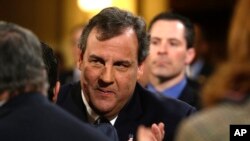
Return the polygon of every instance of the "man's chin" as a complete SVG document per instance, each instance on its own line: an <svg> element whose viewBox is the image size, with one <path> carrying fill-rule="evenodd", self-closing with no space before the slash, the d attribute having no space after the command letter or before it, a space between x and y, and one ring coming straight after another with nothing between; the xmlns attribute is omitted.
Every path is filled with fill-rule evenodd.
<svg viewBox="0 0 250 141"><path fill-rule="evenodd" d="M167 79L171 77L169 74L157 73L155 73L155 76L158 78L163 79Z"/></svg>
<svg viewBox="0 0 250 141"><path fill-rule="evenodd" d="M112 106L105 106L105 104L100 102L101 103L98 103L94 105L91 106L91 107L96 113L100 115L104 115L110 112L112 108L110 107Z"/></svg>
<svg viewBox="0 0 250 141"><path fill-rule="evenodd" d="M158 75L156 76L160 82L164 82L170 80L172 77L168 75Z"/></svg>

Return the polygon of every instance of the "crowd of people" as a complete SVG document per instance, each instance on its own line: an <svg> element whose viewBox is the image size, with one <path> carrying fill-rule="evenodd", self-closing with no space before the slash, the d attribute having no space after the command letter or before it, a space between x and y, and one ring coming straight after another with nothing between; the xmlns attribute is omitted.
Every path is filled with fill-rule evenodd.
<svg viewBox="0 0 250 141"><path fill-rule="evenodd" d="M114 141L181 141L185 140L196 141L228 141L230 136L229 128L231 124L250 124L249 108L250 78L250 22L249 18L250 0L239 0L235 8L228 37L227 60L220 65L202 87L194 79L190 79L187 73L187 68L193 63L196 53L195 48L195 25L186 17L174 12L163 12L155 16L147 26L142 17L134 15L131 12L114 7L105 8L93 17L85 24L77 27L72 34L72 47L75 59L75 69L78 73L76 81L62 82L59 72L59 60L49 45L39 40L31 30L10 22L0 21L0 139L6 141L20 140L25 141L48 141L63 140Z"/></svg>

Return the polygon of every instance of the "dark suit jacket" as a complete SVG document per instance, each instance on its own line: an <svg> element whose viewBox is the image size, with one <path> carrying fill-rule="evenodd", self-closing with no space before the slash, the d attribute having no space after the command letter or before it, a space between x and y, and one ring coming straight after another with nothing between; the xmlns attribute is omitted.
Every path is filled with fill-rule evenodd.
<svg viewBox="0 0 250 141"><path fill-rule="evenodd" d="M195 109L189 105L185 103L178 100L173 99L155 95L143 88L138 84L137 85L135 91L131 99L127 104L120 112L114 126L116 128L120 141L127 141L130 134L134 136L134 139L136 139L136 133L138 126L142 124L148 126L153 125L151 124L156 123L163 122L165 125L165 130L166 132L164 140L168 141L172 141L174 136L175 132L177 126L181 120L195 111ZM83 121L87 123L87 114L85 105L83 103L81 96L81 88L80 83L65 85L60 91L58 99L58 104L76 116Z"/></svg>
<svg viewBox="0 0 250 141"><path fill-rule="evenodd" d="M187 103L193 106L197 109L200 109L200 98L199 94L200 88L199 84L194 81L188 79L187 82L186 86L184 88L181 93L179 98L178 99Z"/></svg>
<svg viewBox="0 0 250 141"><path fill-rule="evenodd" d="M0 140L5 141L85 141L96 141L103 140L107 141L106 136L105 136L88 125L83 123L79 120L63 110L59 107L49 102L45 97L40 94L36 93L31 93L27 94L22 94L13 98L7 103L0 108Z"/></svg>

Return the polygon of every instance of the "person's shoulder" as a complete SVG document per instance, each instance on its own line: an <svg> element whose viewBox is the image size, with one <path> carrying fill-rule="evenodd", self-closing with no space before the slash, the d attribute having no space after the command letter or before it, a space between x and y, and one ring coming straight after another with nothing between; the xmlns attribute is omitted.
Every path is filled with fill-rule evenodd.
<svg viewBox="0 0 250 141"><path fill-rule="evenodd" d="M81 87L80 82L74 82L76 83L71 83L63 85L60 89L59 92L58 96L57 103L64 99L67 99L68 96L69 98L70 94L75 94L77 93L72 91L76 91L80 92L81 91Z"/></svg>
<svg viewBox="0 0 250 141"><path fill-rule="evenodd" d="M161 96L160 100L158 101L161 101L162 108L163 106L165 110L166 108L166 111L172 112L170 113L173 114L181 116L188 116L194 113L195 111L196 113L196 108L185 102L180 100L169 97Z"/></svg>
<svg viewBox="0 0 250 141"><path fill-rule="evenodd" d="M199 91L201 88L201 84L199 83L195 80L193 80L189 78L187 78L187 86L191 88L196 91Z"/></svg>
<svg viewBox="0 0 250 141"><path fill-rule="evenodd" d="M98 131L88 124L85 123L81 121L72 115L62 109L56 105L52 105L52 107L58 112L53 112L57 114L58 115L54 117L60 118L57 121L59 125L58 126L63 128L64 131L60 131L61 132L57 134L62 134L62 132L67 132L67 134L71 134L72 136L72 140L82 140L83 138L89 140L104 140L106 141L107 139L103 134ZM65 130L66 129L68 130Z"/></svg>
<svg viewBox="0 0 250 141"><path fill-rule="evenodd" d="M181 114L178 116L187 116L195 112L197 110L192 106L190 105L185 102L181 101L177 99L172 98L163 96L164 95L159 95L151 92L146 89L142 88L141 86L137 85L137 92L141 94L139 94L140 96L143 104L144 103L146 104L142 106L152 107L150 109L153 107L154 107L154 109L160 108L162 112L170 113L175 115L177 114Z"/></svg>
<svg viewBox="0 0 250 141"><path fill-rule="evenodd" d="M200 109L200 90L201 88L200 84L195 81L188 79L187 78L187 83L183 90L182 91L180 96L179 99L186 102L191 105L197 108L198 109Z"/></svg>
<svg viewBox="0 0 250 141"><path fill-rule="evenodd" d="M74 88L81 87L80 82L80 81L76 82L75 82L62 85L60 89L59 93L66 93L70 91L70 90Z"/></svg>
<svg viewBox="0 0 250 141"><path fill-rule="evenodd" d="M49 141L56 140L65 141L69 140L80 141L84 138L87 140L106 140L104 136L100 133L88 125L82 122L73 116L56 105L52 103L45 97L39 93L28 93L26 94L22 94L18 96L11 102L5 105L4 105L8 111L4 110L5 112L3 125L0 121L0 124L5 128L0 128L1 131L4 131L4 133L1 132L3 136L1 136L2 139L13 140L19 137L24 139L22 140L37 140L40 138L34 133L39 132L43 135L43 139ZM16 136L12 138L6 138L9 133L17 133L21 133ZM27 135L27 131L29 131L29 136L24 136ZM17 124L21 126L16 127ZM21 130L23 129L30 129L28 130ZM12 124L7 124L9 122Z"/></svg>
<svg viewBox="0 0 250 141"><path fill-rule="evenodd" d="M247 103L243 103L239 104L239 105L233 102L225 101L224 101L219 104L215 106L210 108L206 108L193 116L189 120L189 122L193 124L198 124L196 125L203 123L205 124L206 120L208 123L209 121L213 122L217 124L217 121L229 122L226 124L230 124L230 122L236 121L240 123L241 121L241 120L245 122L245 121L249 122L250 121L249 116L250 115L248 111L248 110L250 106L250 100L248 100ZM232 112L233 110L234 114L232 114ZM242 120L243 119L245 120ZM211 124L212 126L212 123Z"/></svg>
<svg viewBox="0 0 250 141"><path fill-rule="evenodd" d="M220 106L208 109L204 109L183 120L179 126L178 129L178 133L176 137L178 141L186 140L186 138L188 138L192 140L197 140L203 138L208 138L208 137L212 140L222 140L221 138L219 139L215 136L221 137L225 139L225 138L224 134L222 137L222 132L225 132L228 127L228 125L233 122L231 120L230 122L227 120L231 119L233 109L229 109L232 111L228 112L224 112L228 110L223 106ZM214 139L214 138L216 138L218 139Z"/></svg>
<svg viewBox="0 0 250 141"><path fill-rule="evenodd" d="M83 137L88 140L102 140L106 141L107 140L105 136L101 133L89 125L81 121L69 113L64 110L60 107L52 103L49 102L43 106L45 107L43 108L47 110L43 112L46 113L46 120L49 126L55 126L55 129L57 129L53 132L54 136L60 137L62 141L70 139L78 141L82 140ZM73 137L68 137L68 135L70 135Z"/></svg>
<svg viewBox="0 0 250 141"><path fill-rule="evenodd" d="M43 112L46 113L46 120L49 126L55 126L56 130L52 133L56 136L60 136L65 137L60 140L65 140L70 138L66 135L72 135L72 140L82 140L83 137L88 140L107 140L103 134L96 130L91 126L81 121L69 113L67 112L57 105L54 104L47 101L47 104L45 101L43 106L44 108Z"/></svg>

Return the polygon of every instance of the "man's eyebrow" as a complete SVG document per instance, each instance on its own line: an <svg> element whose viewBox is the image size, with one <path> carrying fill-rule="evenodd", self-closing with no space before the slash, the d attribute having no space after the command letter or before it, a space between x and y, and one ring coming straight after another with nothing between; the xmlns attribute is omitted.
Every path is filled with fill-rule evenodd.
<svg viewBox="0 0 250 141"><path fill-rule="evenodd" d="M180 40L176 38L170 38L167 40L171 41L175 41L180 42Z"/></svg>
<svg viewBox="0 0 250 141"><path fill-rule="evenodd" d="M117 62L116 60L114 64L118 64L131 65L133 63L127 60L118 60Z"/></svg>
<svg viewBox="0 0 250 141"><path fill-rule="evenodd" d="M162 40L160 38L155 36L151 36L151 39L158 40Z"/></svg>
<svg viewBox="0 0 250 141"><path fill-rule="evenodd" d="M89 58L90 58L93 59L91 58L95 59L99 59L104 60L102 58L94 54L90 55Z"/></svg>
<svg viewBox="0 0 250 141"><path fill-rule="evenodd" d="M95 60L100 62L104 64L105 63L104 59L99 56L98 56L94 54L93 54L89 56L88 59L89 61L93 60L91 61Z"/></svg>

